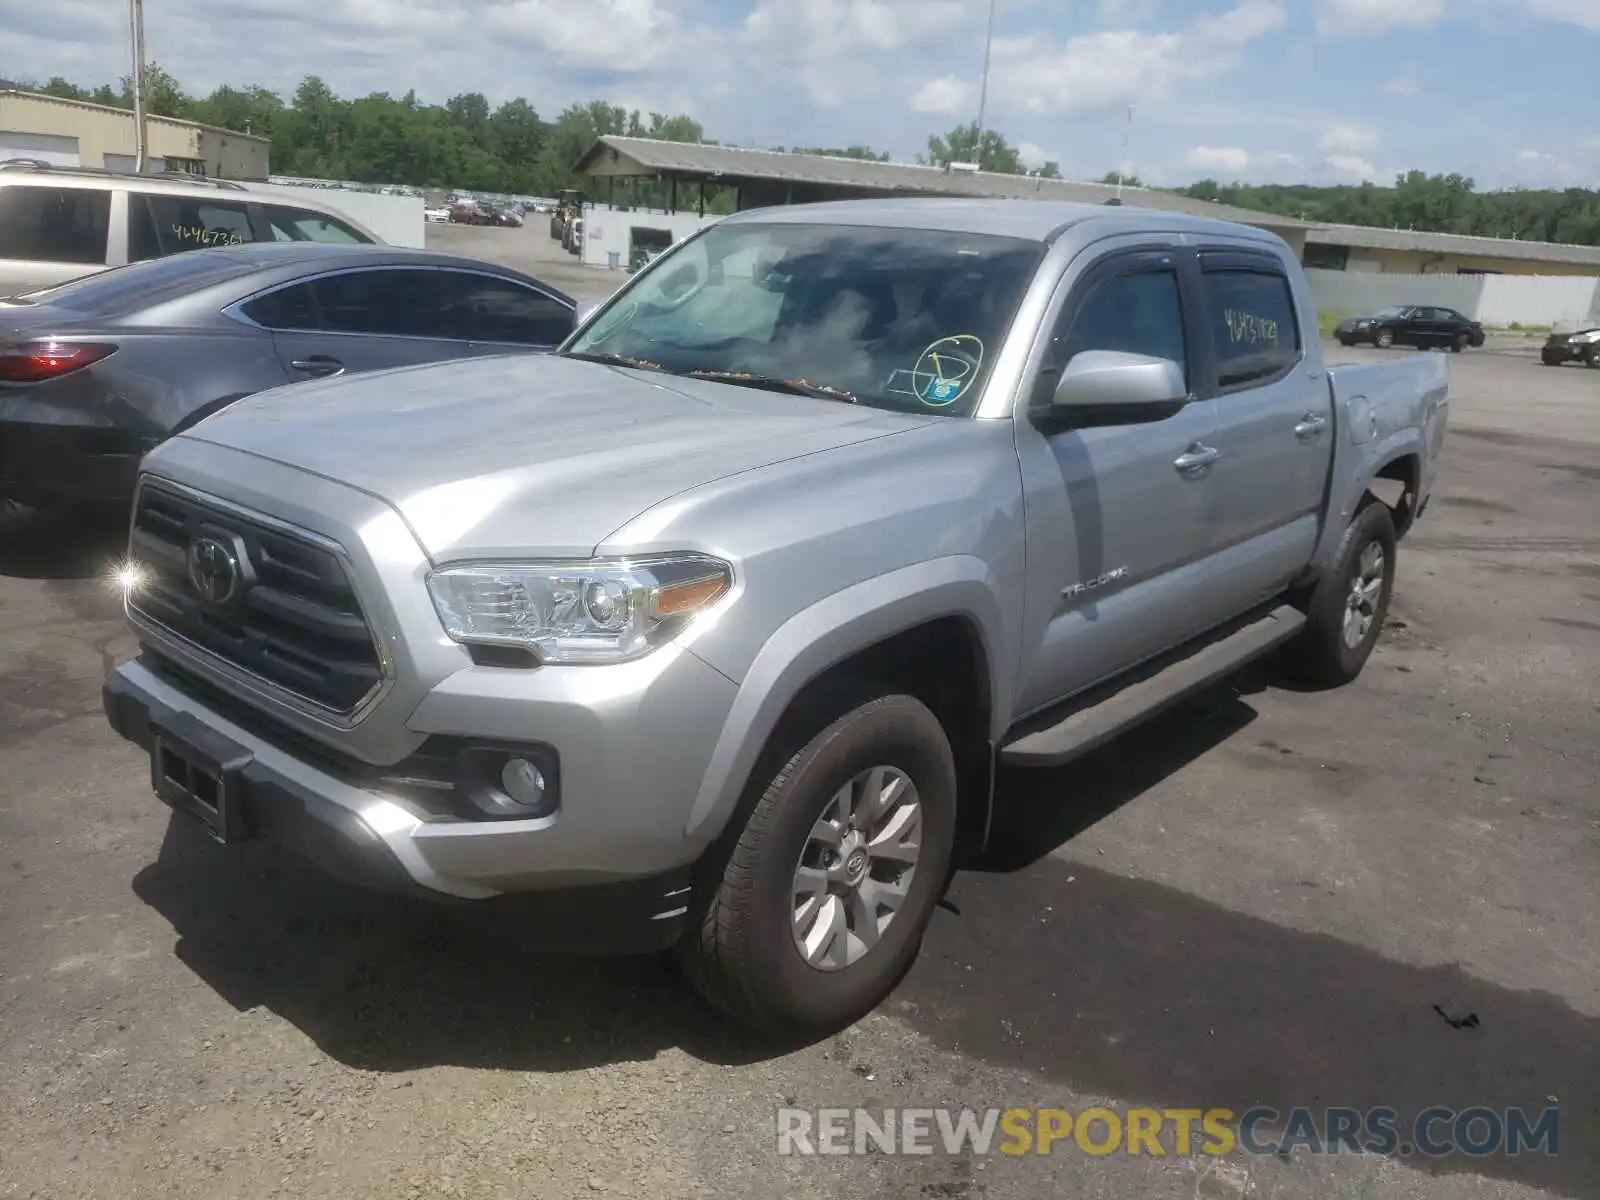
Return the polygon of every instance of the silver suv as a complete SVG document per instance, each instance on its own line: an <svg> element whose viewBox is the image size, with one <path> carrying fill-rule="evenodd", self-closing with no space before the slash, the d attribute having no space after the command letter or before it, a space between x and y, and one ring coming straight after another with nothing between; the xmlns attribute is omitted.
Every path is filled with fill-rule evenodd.
<svg viewBox="0 0 1600 1200"><path fill-rule="evenodd" d="M83 168L61 168L33 160L0 160L0 296L17 295L111 267L194 249L261 241L305 241L382 244L382 238L343 215L311 199L289 203L272 194L254 192L235 182L197 177L127 174Z"/></svg>
<svg viewBox="0 0 1600 1200"><path fill-rule="evenodd" d="M1167 213L1040 203L891 199L741 212L684 241L635 276L553 355L489 358L301 384L248 398L170 439L147 456L132 519L127 611L143 650L107 678L104 706L115 729L149 751L155 791L222 840L274 838L367 881L490 910L521 936L595 949L677 947L691 979L732 1016L762 1027L836 1027L876 1004L910 964L954 863L985 840L996 765L1059 765L1251 658L1290 644L1297 668L1329 684L1354 678L1378 639L1395 576L1397 541L1425 509L1446 424L1446 364L1437 354L1327 368L1305 274L1289 246L1261 230Z"/></svg>

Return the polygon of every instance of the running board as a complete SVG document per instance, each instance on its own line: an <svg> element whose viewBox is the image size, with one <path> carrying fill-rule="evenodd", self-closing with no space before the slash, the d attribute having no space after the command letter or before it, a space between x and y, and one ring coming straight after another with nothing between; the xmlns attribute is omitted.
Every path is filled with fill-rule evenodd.
<svg viewBox="0 0 1600 1200"><path fill-rule="evenodd" d="M1056 767L1092 750L1127 729L1156 714L1286 642L1303 628L1306 616L1286 603L1220 637L1186 646L1146 668L1147 672L1127 683L1113 682L1109 689L1094 689L1072 704L1052 725L1029 732L1002 746L999 760L1005 766Z"/></svg>

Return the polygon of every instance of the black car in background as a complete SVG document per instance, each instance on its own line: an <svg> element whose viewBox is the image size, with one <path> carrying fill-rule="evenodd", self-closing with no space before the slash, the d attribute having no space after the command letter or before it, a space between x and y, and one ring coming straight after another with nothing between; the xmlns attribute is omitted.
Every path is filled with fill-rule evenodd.
<svg viewBox="0 0 1600 1200"><path fill-rule="evenodd" d="M113 269L0 303L0 499L43 509L129 500L139 460L155 444L254 392L304 380L474 356L546 350L562 342L575 326L575 302L567 295L518 272L454 255L381 246L282 242L193 251Z"/></svg>
<svg viewBox="0 0 1600 1200"><path fill-rule="evenodd" d="M1451 309L1437 306L1397 305L1381 309L1370 315L1350 318L1338 323L1334 336L1346 347L1366 343L1381 348L1397 345L1425 348L1447 348L1458 353L1468 347L1481 347L1486 341L1482 325Z"/></svg>
<svg viewBox="0 0 1600 1200"><path fill-rule="evenodd" d="M1560 333L1552 332L1541 350L1541 361L1548 366L1556 366L1571 362L1580 362L1591 368L1600 368L1600 326L1592 326Z"/></svg>

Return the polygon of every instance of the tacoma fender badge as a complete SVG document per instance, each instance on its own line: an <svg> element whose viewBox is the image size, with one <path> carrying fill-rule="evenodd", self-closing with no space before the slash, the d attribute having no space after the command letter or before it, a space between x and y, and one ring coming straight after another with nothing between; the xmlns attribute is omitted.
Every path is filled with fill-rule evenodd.
<svg viewBox="0 0 1600 1200"><path fill-rule="evenodd" d="M1102 588L1112 583L1126 578L1129 573L1128 568L1124 566L1109 570L1095 579L1074 583L1063 589L1062 597L1069 600Z"/></svg>

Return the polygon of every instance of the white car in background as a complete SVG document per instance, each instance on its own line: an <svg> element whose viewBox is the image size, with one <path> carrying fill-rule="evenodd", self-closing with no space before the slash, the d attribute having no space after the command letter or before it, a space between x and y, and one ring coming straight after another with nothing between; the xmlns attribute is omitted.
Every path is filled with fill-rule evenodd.
<svg viewBox="0 0 1600 1200"><path fill-rule="evenodd" d="M425 221L431 223L448 223L450 218L448 207L431 207L424 210Z"/></svg>

